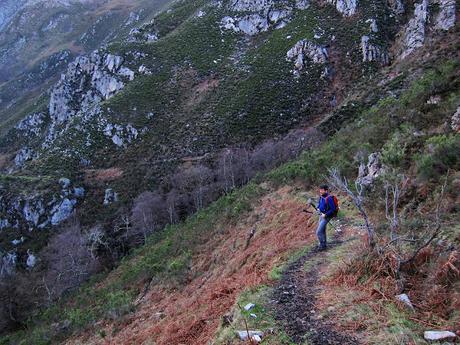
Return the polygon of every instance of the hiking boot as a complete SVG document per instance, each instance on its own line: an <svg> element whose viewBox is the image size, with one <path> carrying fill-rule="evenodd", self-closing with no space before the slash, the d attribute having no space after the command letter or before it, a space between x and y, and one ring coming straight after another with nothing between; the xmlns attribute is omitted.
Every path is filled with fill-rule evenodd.
<svg viewBox="0 0 460 345"><path fill-rule="evenodd" d="M318 246L318 250L317 248L318 251L323 251L327 250L327 246L325 245L323 246Z"/></svg>

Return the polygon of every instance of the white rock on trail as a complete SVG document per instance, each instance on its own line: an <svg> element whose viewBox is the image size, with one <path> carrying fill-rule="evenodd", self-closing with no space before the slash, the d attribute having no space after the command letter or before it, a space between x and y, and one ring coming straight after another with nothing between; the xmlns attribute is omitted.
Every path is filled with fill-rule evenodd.
<svg viewBox="0 0 460 345"><path fill-rule="evenodd" d="M398 300L404 303L409 309L414 310L415 310L414 307L407 294L403 293L404 294L397 295L395 296L397 300Z"/></svg>
<svg viewBox="0 0 460 345"><path fill-rule="evenodd" d="M248 304L244 306L244 308L247 312L248 311L254 307L255 307L255 304L253 303L248 303Z"/></svg>
<svg viewBox="0 0 460 345"><path fill-rule="evenodd" d="M446 340L451 340L456 338L457 337L455 333L448 331L425 331L424 334L424 338L427 340L433 341Z"/></svg>
<svg viewBox="0 0 460 345"><path fill-rule="evenodd" d="M240 330L236 331L238 335L241 340L246 341L250 339L257 342L261 342L264 335L264 333L260 331L248 330L250 331L243 330Z"/></svg>

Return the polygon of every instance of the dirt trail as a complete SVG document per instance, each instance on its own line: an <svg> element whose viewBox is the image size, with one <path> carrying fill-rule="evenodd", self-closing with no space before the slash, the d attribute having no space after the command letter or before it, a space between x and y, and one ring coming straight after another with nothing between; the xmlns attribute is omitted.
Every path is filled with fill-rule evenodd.
<svg viewBox="0 0 460 345"><path fill-rule="evenodd" d="M332 323L317 317L319 311L315 305L317 294L319 290L318 284L318 274L320 267L314 262L308 270L304 269L305 264L316 259L321 260L325 253L313 249L293 263L288 266L274 290L272 307L274 311L276 319L284 326L286 332L296 344L303 344L307 340L309 344L337 344L346 345L359 343L354 337L336 331ZM337 238L330 243L330 248L341 244L342 242Z"/></svg>

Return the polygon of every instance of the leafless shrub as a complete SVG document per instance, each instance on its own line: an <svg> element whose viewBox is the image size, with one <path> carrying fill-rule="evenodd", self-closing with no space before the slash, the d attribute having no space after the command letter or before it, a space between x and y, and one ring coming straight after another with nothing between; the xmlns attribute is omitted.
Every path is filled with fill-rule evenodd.
<svg viewBox="0 0 460 345"><path fill-rule="evenodd" d="M47 270L42 279L43 287L46 292L49 302L59 297L66 292L75 289L93 273L97 271L98 267L98 261L93 256L87 245L87 239L78 222L74 220L70 223L57 235L53 236L41 254L41 256L47 264Z"/></svg>
<svg viewBox="0 0 460 345"><path fill-rule="evenodd" d="M349 185L347 178L342 176L341 175L339 169L333 168L329 170L329 177L328 179L329 183L337 189L347 194L351 199L353 203L359 211L364 221L367 232L368 238L368 243L370 247L374 247L374 230L372 225L369 220L368 214L364 207L364 185L357 180L355 182L355 191L353 191Z"/></svg>
<svg viewBox="0 0 460 345"><path fill-rule="evenodd" d="M201 210L208 200L208 195L211 190L209 187L212 183L214 179L214 175L212 170L202 165L197 165L181 171L172 176L171 182L172 186L184 196L188 196L193 206L195 211Z"/></svg>
<svg viewBox="0 0 460 345"><path fill-rule="evenodd" d="M167 211L165 202L161 196L152 192L142 192L134 201L134 205L132 211L132 215L131 219L132 225L129 229L127 236L136 238L142 236L143 243L145 243L148 236L150 234L161 229L165 224L167 220Z"/></svg>

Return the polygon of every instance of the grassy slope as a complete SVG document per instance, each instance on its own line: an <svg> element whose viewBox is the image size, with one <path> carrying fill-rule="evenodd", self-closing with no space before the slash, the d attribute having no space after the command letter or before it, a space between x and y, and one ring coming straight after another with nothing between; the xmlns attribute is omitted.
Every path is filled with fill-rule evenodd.
<svg viewBox="0 0 460 345"><path fill-rule="evenodd" d="M220 199L182 224L171 227L151 238L148 243L123 261L118 269L108 275L96 278L76 293L32 318L27 330L2 339L6 343L47 343L53 333L55 340L92 326L96 320L115 318L106 325L100 339L109 336L117 340L118 331L125 337L129 336L123 326L126 322L135 322L134 302L146 283L152 280L151 290L167 292L187 290L187 283L208 271L201 266L194 266L200 250L204 250L208 241L221 231L226 235L229 227L225 225L248 224L246 220L264 197L269 197L274 190L262 181L277 185L291 185L299 181L308 185L315 184L320 181L328 166L335 165L348 175L354 175L356 168L353 158L360 149L368 152L395 147L404 148L399 162L400 168L412 177L421 189L424 184L430 191L435 191L443 174L450 168L451 178L448 189L450 199L459 170L458 156L451 156L459 151L459 137L442 126L447 116L454 112L459 103L458 62L449 59L446 53L446 58L434 67L422 67L416 71L405 70L397 82L389 81L387 86L395 89L398 96L383 98L356 114L350 124L339 131L322 147L306 153L298 160L278 168L259 181ZM385 316L394 327L388 330L395 334L403 330L403 336L419 339L419 326L407 320L407 315L390 306L386 307ZM433 197L430 192L417 200L409 199L413 217L421 217L425 206ZM458 228L446 226L443 237L459 245ZM65 319L70 321L70 327L64 332L55 334L51 331L53 322L59 322ZM358 319L370 313L365 301L362 306L357 305L352 311ZM432 95L441 95L441 101L436 105L431 105L426 102ZM265 288L256 288L255 293L263 298ZM447 220L458 215L458 209L453 208ZM385 337L385 333L374 333L377 338ZM415 130L422 131L423 135L413 136ZM377 208L375 215L377 220L382 217ZM375 325L370 324L369 331L373 332ZM248 228L239 226L240 230L246 232ZM280 215L288 209L278 209ZM242 295L241 301L247 300L247 295ZM344 256L338 252L336 260ZM270 278L276 278L276 269ZM343 296L345 305L348 296ZM107 335L107 329L114 332ZM270 226L277 228L276 222ZM457 316L451 315L453 322ZM280 257L286 257L287 251ZM434 319L434 323L443 321ZM142 336L150 336L148 332ZM271 267L278 265L273 262Z"/></svg>

